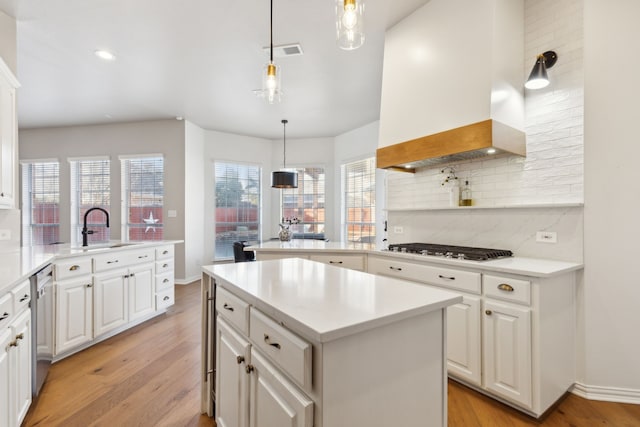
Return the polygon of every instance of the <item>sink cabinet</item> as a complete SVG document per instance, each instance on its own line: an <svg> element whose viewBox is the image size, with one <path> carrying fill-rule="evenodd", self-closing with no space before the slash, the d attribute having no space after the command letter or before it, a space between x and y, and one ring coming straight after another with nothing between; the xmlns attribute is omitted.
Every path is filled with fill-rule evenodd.
<svg viewBox="0 0 640 427"><path fill-rule="evenodd" d="M114 248L102 253L59 259L54 263L54 282L56 307L54 360L58 360L162 313L174 300L173 244L154 247L136 247L132 245ZM162 304L158 303L159 294L168 300Z"/></svg>

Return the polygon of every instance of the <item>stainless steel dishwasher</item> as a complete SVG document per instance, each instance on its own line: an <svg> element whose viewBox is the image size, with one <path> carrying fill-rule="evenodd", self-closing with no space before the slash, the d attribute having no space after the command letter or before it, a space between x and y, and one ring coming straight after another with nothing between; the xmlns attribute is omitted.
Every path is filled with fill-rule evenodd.
<svg viewBox="0 0 640 427"><path fill-rule="evenodd" d="M53 291L52 266L48 265L39 271L30 278L32 299L31 303L32 327L32 388L33 398L37 397L44 382L51 364L53 355Z"/></svg>

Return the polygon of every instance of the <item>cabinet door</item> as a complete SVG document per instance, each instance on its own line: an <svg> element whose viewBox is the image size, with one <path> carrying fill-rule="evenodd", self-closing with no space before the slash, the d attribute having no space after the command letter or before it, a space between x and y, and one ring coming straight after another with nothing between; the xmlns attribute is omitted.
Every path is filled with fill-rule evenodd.
<svg viewBox="0 0 640 427"><path fill-rule="evenodd" d="M313 423L313 403L310 399L288 380L256 350L251 348L251 364L253 370L250 376L250 394L249 398L250 406L250 427L311 427Z"/></svg>
<svg viewBox="0 0 640 427"><path fill-rule="evenodd" d="M93 325L93 293L92 288L93 286L91 276L86 276L56 283L56 316L55 353L59 354L65 351L90 341L93 339L92 327Z"/></svg>
<svg viewBox="0 0 640 427"><path fill-rule="evenodd" d="M9 353L10 375L10 382L11 392L13 396L13 408L15 415L15 419L11 425L20 425L26 414L31 403L32 392L31 387L31 355L32 351L31 332L31 310L26 310L19 316L14 321L11 326L12 332L16 345L10 349Z"/></svg>
<svg viewBox="0 0 640 427"><path fill-rule="evenodd" d="M155 312L154 274L154 264L150 263L129 269L128 280L128 292L129 322Z"/></svg>
<svg viewBox="0 0 640 427"><path fill-rule="evenodd" d="M531 314L528 308L486 300L484 304L484 358L485 388L501 396L527 407L531 407L531 331L530 320Z"/></svg>
<svg viewBox="0 0 640 427"><path fill-rule="evenodd" d="M123 325L128 322L127 291L127 270L116 270L112 272L98 275L94 275L94 336L98 336Z"/></svg>
<svg viewBox="0 0 640 427"><path fill-rule="evenodd" d="M217 354L216 363L216 422L219 427L248 427L248 387L249 377L246 370L249 360L249 344L246 340L236 333L218 316L217 320L216 343Z"/></svg>
<svg viewBox="0 0 640 427"><path fill-rule="evenodd" d="M14 208L14 188L15 160L16 120L15 109L15 89L0 73L0 206L5 207Z"/></svg>
<svg viewBox="0 0 640 427"><path fill-rule="evenodd" d="M14 408L9 401L13 397L10 391L9 376L10 371L9 364L9 344L12 338L11 329L5 328L0 331L0 426L10 426L10 408Z"/></svg>
<svg viewBox="0 0 640 427"><path fill-rule="evenodd" d="M463 302L454 305L447 308L447 362L449 374L460 378L477 385L481 386L481 335L480 298L468 295L463 295Z"/></svg>

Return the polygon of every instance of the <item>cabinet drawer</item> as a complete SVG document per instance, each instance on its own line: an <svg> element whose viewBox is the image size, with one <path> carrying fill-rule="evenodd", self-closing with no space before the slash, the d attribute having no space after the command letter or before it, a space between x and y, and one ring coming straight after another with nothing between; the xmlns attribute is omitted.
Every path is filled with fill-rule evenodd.
<svg viewBox="0 0 640 427"><path fill-rule="evenodd" d="M243 334L248 335L249 331L249 305L231 293L220 287L217 287L216 294L216 312L237 327Z"/></svg>
<svg viewBox="0 0 640 427"><path fill-rule="evenodd" d="M156 261L155 266L155 273L157 274L161 274L174 271L174 260L172 259L164 259L166 260Z"/></svg>
<svg viewBox="0 0 640 427"><path fill-rule="evenodd" d="M13 309L13 301L12 294L9 292L0 298L0 331L7 325L8 325L14 312Z"/></svg>
<svg viewBox="0 0 640 427"><path fill-rule="evenodd" d="M115 268L119 268L153 261L154 257L154 251L152 247L147 249L143 249L131 251L117 251L110 253L95 255L93 258L94 272L100 272Z"/></svg>
<svg viewBox="0 0 640 427"><path fill-rule="evenodd" d="M483 282L484 294L489 297L528 305L530 304L530 297L531 293L530 288L530 281L496 276L487 275L485 274L483 278Z"/></svg>
<svg viewBox="0 0 640 427"><path fill-rule="evenodd" d="M170 272L159 275L156 276L155 285L156 283L156 291L160 291L174 286L174 275L173 271L170 271Z"/></svg>
<svg viewBox="0 0 640 427"><path fill-rule="evenodd" d="M309 256L310 260L351 269L362 271L364 270L364 256L360 255L336 254L333 255L329 254L314 254Z"/></svg>
<svg viewBox="0 0 640 427"><path fill-rule="evenodd" d="M481 294L481 274L479 273L425 265L388 258L380 258L370 256L368 262L368 271L373 274L378 274L444 287L479 295Z"/></svg>
<svg viewBox="0 0 640 427"><path fill-rule="evenodd" d="M174 254L174 245L166 245L159 247L155 248L155 256L156 260L164 259L169 258L173 258Z"/></svg>
<svg viewBox="0 0 640 427"><path fill-rule="evenodd" d="M22 310L28 307L31 299L30 290L30 283L28 279L12 289L11 293L13 297L13 313L16 314L20 313Z"/></svg>
<svg viewBox="0 0 640 427"><path fill-rule="evenodd" d="M166 308L175 304L175 297L174 288L172 287L167 289L166 289L156 293L156 309L158 310Z"/></svg>
<svg viewBox="0 0 640 427"><path fill-rule="evenodd" d="M292 379L305 389L311 389L312 349L312 345L281 326L254 308L250 309L250 338L261 351L268 356L290 375Z"/></svg>
<svg viewBox="0 0 640 427"><path fill-rule="evenodd" d="M92 258L87 256L87 257L64 259L60 261L56 261L54 268L55 279L58 281L90 274L92 273Z"/></svg>

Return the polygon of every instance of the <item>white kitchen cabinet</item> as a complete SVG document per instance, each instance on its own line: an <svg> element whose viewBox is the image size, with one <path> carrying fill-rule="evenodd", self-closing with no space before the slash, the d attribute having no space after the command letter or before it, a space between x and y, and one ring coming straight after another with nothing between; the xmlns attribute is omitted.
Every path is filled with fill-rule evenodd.
<svg viewBox="0 0 640 427"><path fill-rule="evenodd" d="M12 397L10 386L9 347L12 337L11 330L7 328L0 329L0 426L10 426L10 419L11 407L10 400Z"/></svg>
<svg viewBox="0 0 640 427"><path fill-rule="evenodd" d="M60 354L93 340L93 287L92 276L86 275L71 279L59 281L55 284L56 291L55 354Z"/></svg>
<svg viewBox="0 0 640 427"><path fill-rule="evenodd" d="M250 344L230 327L222 318L218 317L217 323L216 342L217 354L216 365L216 390L220 390L216 404L217 425L221 427L248 427L248 402L249 376L246 371L250 357Z"/></svg>
<svg viewBox="0 0 640 427"><path fill-rule="evenodd" d="M480 297L471 295L463 294L463 302L447 307L447 365L449 374L457 377L476 385L480 386L482 381L481 368L481 318L480 314L481 304Z"/></svg>
<svg viewBox="0 0 640 427"><path fill-rule="evenodd" d="M175 294L174 249L174 245L165 245L155 248L155 257L156 261L155 266L155 306L156 310L164 310L168 307L174 305L175 301Z"/></svg>
<svg viewBox="0 0 640 427"><path fill-rule="evenodd" d="M9 343L9 352L8 356L9 360L10 408L10 426L19 426L24 419L32 401L31 377L32 357L31 326L31 311L28 309L22 312L12 323L11 328L14 339Z"/></svg>
<svg viewBox="0 0 640 427"><path fill-rule="evenodd" d="M335 253L320 254L310 253L309 258L310 260L320 262L327 264L351 269L361 271L365 271L365 256L361 254Z"/></svg>
<svg viewBox="0 0 640 427"><path fill-rule="evenodd" d="M93 277L94 287L93 297L94 311L94 334L96 337L108 332L127 323L128 319L128 309L127 305L128 301L127 279L128 269L119 269L107 273L97 274Z"/></svg>
<svg viewBox="0 0 640 427"><path fill-rule="evenodd" d="M484 387L502 397L529 408L532 406L531 395L532 376L531 349L531 314L529 308L486 300L484 304L483 336L484 342Z"/></svg>
<svg viewBox="0 0 640 427"><path fill-rule="evenodd" d="M128 319L131 321L144 317L151 314L155 311L154 268L153 264L149 263L129 268L128 287L129 294L128 297Z"/></svg>
<svg viewBox="0 0 640 427"><path fill-rule="evenodd" d="M16 101L16 90L19 86L17 80L3 60L0 57L0 208L15 208L16 172L15 166L17 162L16 152L17 150L17 124Z"/></svg>
<svg viewBox="0 0 640 427"><path fill-rule="evenodd" d="M301 392L254 348L251 349L249 412L250 427L279 427L283 426L300 427L313 427L313 414L314 402Z"/></svg>

